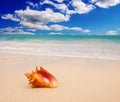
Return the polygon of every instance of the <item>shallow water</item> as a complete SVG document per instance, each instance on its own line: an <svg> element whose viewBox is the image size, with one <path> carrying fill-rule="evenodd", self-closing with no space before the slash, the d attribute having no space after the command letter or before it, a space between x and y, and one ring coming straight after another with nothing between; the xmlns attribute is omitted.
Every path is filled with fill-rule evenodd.
<svg viewBox="0 0 120 102"><path fill-rule="evenodd" d="M100 36L94 35L0 35L0 52L7 53L27 54L40 55L57 56L76 57L81 57L94 58L113 59L119 59L120 61L120 36L116 36L98 35Z"/></svg>

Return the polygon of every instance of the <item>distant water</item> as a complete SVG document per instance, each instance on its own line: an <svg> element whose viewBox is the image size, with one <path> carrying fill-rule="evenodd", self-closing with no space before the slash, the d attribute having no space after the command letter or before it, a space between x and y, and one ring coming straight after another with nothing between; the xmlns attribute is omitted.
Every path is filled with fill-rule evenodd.
<svg viewBox="0 0 120 102"><path fill-rule="evenodd" d="M1 34L0 37L0 53L9 53L26 54L41 55L54 56L58 56L75 57L79 57L94 58L109 59L113 59L120 60L120 35L98 35L25 35L21 34L11 35L7 35Z"/></svg>

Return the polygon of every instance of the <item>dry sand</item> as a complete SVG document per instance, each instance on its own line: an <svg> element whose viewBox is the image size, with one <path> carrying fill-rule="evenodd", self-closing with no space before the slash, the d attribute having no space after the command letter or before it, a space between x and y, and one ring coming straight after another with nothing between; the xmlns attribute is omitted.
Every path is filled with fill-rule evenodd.
<svg viewBox="0 0 120 102"><path fill-rule="evenodd" d="M96 59L78 58L56 57L52 56L40 56L26 55L4 54L0 54L0 102L120 102L120 60L110 60ZM27 79L24 75L25 72L30 72L35 69L36 64L37 65L41 65L56 76L59 82L59 86L56 88L31 88L29 84L28 83Z"/></svg>

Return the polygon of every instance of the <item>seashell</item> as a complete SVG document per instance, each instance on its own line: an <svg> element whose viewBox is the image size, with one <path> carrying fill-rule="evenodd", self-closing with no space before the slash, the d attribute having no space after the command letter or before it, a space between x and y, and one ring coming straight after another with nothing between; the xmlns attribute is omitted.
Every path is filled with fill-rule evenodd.
<svg viewBox="0 0 120 102"><path fill-rule="evenodd" d="M58 82L56 78L54 77L56 76L54 76L46 70L41 66L40 65L40 70L38 70L38 66L36 66L36 71L32 71L32 73L27 73L25 74L26 76L29 80L29 84L33 84L32 85L33 88L38 87L42 87L53 88L58 86Z"/></svg>

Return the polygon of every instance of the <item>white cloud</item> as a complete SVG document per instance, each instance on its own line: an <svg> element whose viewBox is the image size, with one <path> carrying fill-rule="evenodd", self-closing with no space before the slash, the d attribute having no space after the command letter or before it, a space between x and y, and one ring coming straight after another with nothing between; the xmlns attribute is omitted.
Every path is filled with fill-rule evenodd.
<svg viewBox="0 0 120 102"><path fill-rule="evenodd" d="M50 28L45 24L51 23L49 22L56 23L64 21L68 21L69 20L69 16L67 14L66 16L60 13L56 13L51 10L52 9L47 9L44 11L32 10L28 8L25 10L16 10L15 13L21 20L20 19L20 24L25 27L27 28L39 30L48 30L52 29Z"/></svg>
<svg viewBox="0 0 120 102"><path fill-rule="evenodd" d="M85 33L87 33L92 32L90 30L81 28L82 27L72 27L68 29L70 30L79 31Z"/></svg>
<svg viewBox="0 0 120 102"><path fill-rule="evenodd" d="M54 11L50 9L46 9L45 11L32 10L28 8L29 9L23 10L16 10L15 12L21 20L21 22L26 22L38 24L46 24L51 22L55 23L59 22L68 21L69 20L69 16L67 14L66 16L60 13L52 12Z"/></svg>
<svg viewBox="0 0 120 102"><path fill-rule="evenodd" d="M81 0L73 0L69 2L70 4L69 5L63 4L65 3L55 3L49 0L44 0L41 4L41 5L48 4L49 4L55 7L57 9L62 11L60 12L66 12L66 14L70 14L69 15L78 13L79 14L84 14L89 12L95 8L96 7L91 4L86 4ZM71 5L73 8L73 10L70 10L69 7ZM62 0L60 0L62 2L64 1ZM60 1L59 0L55 0L58 1Z"/></svg>
<svg viewBox="0 0 120 102"><path fill-rule="evenodd" d="M53 2L49 0L45 0L40 4L44 5L45 4L49 4L53 6L57 9L62 10L60 11L64 12L68 9L67 8L66 4L62 3L58 3L60 4L57 3L57 4ZM61 1L57 0L55 0L59 2Z"/></svg>
<svg viewBox="0 0 120 102"><path fill-rule="evenodd" d="M36 2L35 4L31 2L26 2L28 5L34 8L38 8L38 4Z"/></svg>
<svg viewBox="0 0 120 102"><path fill-rule="evenodd" d="M83 1L79 0L72 0L70 5L73 6L74 9L73 10L69 10L69 8L63 2L63 0L55 0L60 3L56 3L49 0L43 0L45 1L40 4L45 5L43 4L47 3L54 6L55 8L60 10L64 12L55 12L51 9L50 8L46 8L46 9L41 11L37 10L34 10L30 9L30 6L34 8L39 6L37 5L39 4L35 4L31 2L26 2L29 6L24 10L17 10L13 13L15 14L7 14L2 16L2 19L8 19L19 22L20 25L25 28L30 29L30 31L42 30L57 31L68 30L77 31L85 33L87 33L91 31L88 29L84 29L80 27L69 27L57 24L57 23L62 22L69 21L70 19L70 15L75 13L82 14L87 13L93 9L94 9L94 6L90 4L85 4ZM18 31L18 33L32 33L30 32L26 32L23 30L19 28L14 28L14 30L11 28L6 28L5 27L4 32L10 33L14 33L14 32ZM52 24L48 26L51 22Z"/></svg>
<svg viewBox="0 0 120 102"><path fill-rule="evenodd" d="M77 31L82 31L82 28L78 27L71 27L73 28L69 28L69 29Z"/></svg>
<svg viewBox="0 0 120 102"><path fill-rule="evenodd" d="M110 30L106 32L106 35L117 35L118 31L116 30Z"/></svg>
<svg viewBox="0 0 120 102"><path fill-rule="evenodd" d="M46 25L51 22L54 23L56 23L66 21L68 21L70 17L68 16L70 15L66 15L66 17L64 14L53 12L54 11L50 9L46 9L45 11L32 10L28 8L25 10L16 10L15 13L13 16L12 14L9 14L5 15L1 18L5 19L9 19L15 21L15 19L14 15L16 15L17 15L18 18L16 18L16 21L19 21L22 26L25 27L29 29L44 30L50 30L55 28L55 26L51 26L51 28ZM58 30L57 28L56 30Z"/></svg>
<svg viewBox="0 0 120 102"><path fill-rule="evenodd" d="M67 9L67 13L69 14L73 14L77 13L80 14L84 14L89 12L95 8L92 4L86 4L81 0L72 0L71 4L74 8L74 10L71 10Z"/></svg>
<svg viewBox="0 0 120 102"><path fill-rule="evenodd" d="M61 25L55 24L56 25L51 25L50 28L52 30L61 31L69 28Z"/></svg>
<svg viewBox="0 0 120 102"><path fill-rule="evenodd" d="M56 24L55 25L51 25L50 28L50 30L54 30L59 31L66 30L79 31L85 33L91 32L89 31L91 30L80 28L82 27L69 27Z"/></svg>
<svg viewBox="0 0 120 102"><path fill-rule="evenodd" d="M30 30L30 31L34 31L35 32L37 30L47 30L51 31L49 30L59 31L66 30L79 31L85 33L90 32L90 30L79 28L81 27L69 27L56 24L51 24L50 26L46 25L51 22L54 23L62 22L64 21L68 21L70 17L71 16L67 15L65 16L64 14L53 12L54 11L50 9L46 9L45 11L32 10L28 8L25 10L16 10L14 15L10 14L9 13L9 17L8 14L3 16L2 18L7 19L9 19L14 21L16 20L12 18L18 17L16 21L19 21L20 25L21 25L26 28ZM32 33L30 32L26 32L19 28L20 29L16 28L12 29L13 28L5 28L3 32L6 33L4 32L9 33ZM15 17L13 16L16 15Z"/></svg>
<svg viewBox="0 0 120 102"><path fill-rule="evenodd" d="M61 3L65 0L54 0L60 3Z"/></svg>
<svg viewBox="0 0 120 102"><path fill-rule="evenodd" d="M41 25L32 23L24 22L24 24L22 24L23 26L31 30L31 31L34 30L34 31L37 30L42 30L55 31L59 31L68 30L77 31L85 33L89 33L90 31L91 30L80 28L82 27L69 27L61 25L55 24L49 26L45 25Z"/></svg>
<svg viewBox="0 0 120 102"><path fill-rule="evenodd" d="M86 29L82 31L85 33L88 33L92 31L88 29Z"/></svg>
<svg viewBox="0 0 120 102"><path fill-rule="evenodd" d="M24 24L26 23L31 24L35 23L33 24L37 24L41 25L51 23L49 22L56 23L66 21L68 21L70 17L69 15L65 15L57 12L53 12L53 10L49 9L47 9L44 11L33 10L28 8L25 10L16 10L14 15L10 14L3 15L2 18L3 19L9 19L15 21L20 21L20 24Z"/></svg>
<svg viewBox="0 0 120 102"><path fill-rule="evenodd" d="M56 35L57 34L58 35L62 35L62 33L60 32L51 32L48 34L52 35Z"/></svg>
<svg viewBox="0 0 120 102"><path fill-rule="evenodd" d="M43 25L38 23L37 25L37 23L25 22L21 22L21 25L27 28L33 30L31 29L38 30L50 30L50 29L47 25Z"/></svg>
<svg viewBox="0 0 120 102"><path fill-rule="evenodd" d="M0 17L3 19L9 19L15 21L20 21L17 17L12 15L13 14L7 14Z"/></svg>
<svg viewBox="0 0 120 102"><path fill-rule="evenodd" d="M102 8L107 8L113 6L114 6L120 3L120 0L91 0L92 3L96 3L94 4Z"/></svg>
<svg viewBox="0 0 120 102"><path fill-rule="evenodd" d="M0 28L0 33L3 34L35 34L32 32L24 31L22 28L18 27L7 27L5 28Z"/></svg>

